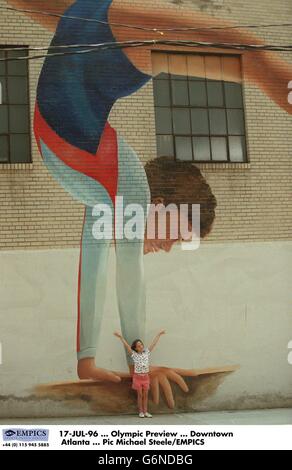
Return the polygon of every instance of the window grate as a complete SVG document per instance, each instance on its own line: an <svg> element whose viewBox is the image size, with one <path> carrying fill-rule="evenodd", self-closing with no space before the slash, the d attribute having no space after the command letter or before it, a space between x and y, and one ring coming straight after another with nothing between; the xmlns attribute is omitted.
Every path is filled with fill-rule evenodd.
<svg viewBox="0 0 292 470"><path fill-rule="evenodd" d="M158 156L166 156L181 160L198 162L247 163L245 121L241 78L241 66L239 56L232 55L164 53L153 52L153 72L155 76L153 80L157 144Z"/></svg>
<svg viewBox="0 0 292 470"><path fill-rule="evenodd" d="M31 159L30 124L29 94L28 71L28 62L25 60L8 60L0 62L0 164L7 164L30 163ZM28 56L28 49L18 50L13 47L3 46L3 49L0 48L0 59L10 59L14 57Z"/></svg>

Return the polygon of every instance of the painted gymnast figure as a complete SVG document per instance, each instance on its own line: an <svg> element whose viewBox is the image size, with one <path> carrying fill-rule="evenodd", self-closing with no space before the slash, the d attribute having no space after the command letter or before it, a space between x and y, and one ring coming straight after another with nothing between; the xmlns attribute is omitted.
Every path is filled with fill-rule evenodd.
<svg viewBox="0 0 292 470"><path fill-rule="evenodd" d="M125 206L132 203L139 203L147 216L147 206L150 202L150 191L144 167L135 153L107 122L108 115L115 101L134 92L150 80L151 76L138 70L121 50L110 50L100 53L63 56L62 60L47 58L39 79L34 128L40 152L48 169L61 186L86 206L80 258L78 305L78 327L77 340L78 376L83 378L118 380L112 372L95 368L94 361L104 306L106 288L108 255L111 240L95 240L92 231L95 220L91 209L97 204L106 204L114 210L116 196L123 196ZM145 337L145 294L143 264L143 252L163 250L169 251L175 240L149 240L116 242L117 274L117 297L123 335L130 341L138 337ZM59 24L51 45L58 46L72 43L115 42L109 25L83 24L63 18ZM107 22L110 0L99 1L76 1L66 13L71 16L94 18Z"/></svg>
<svg viewBox="0 0 292 470"><path fill-rule="evenodd" d="M130 201L136 198L126 180L139 175L142 192L141 203L146 204L150 197L151 177L155 172L170 171L171 164L166 165L161 161L149 165L147 178L136 154L116 132L107 124L107 117L114 102L119 98L135 92L151 78L151 71L142 60L137 49L69 56L61 60L50 58L46 60L40 77L35 115L35 133L41 153L50 171L63 187L86 206L80 263L78 350L78 377L118 381L119 377L116 373L95 367L94 357L104 298L104 288L108 246L100 246L91 238L92 206L101 200L114 205L114 195L121 194ZM130 39L128 29L119 28L112 23L133 23L151 27L158 16L161 27L180 27L186 25L186 20L178 18L176 11L168 10L159 15L159 7L155 13L146 5L144 13L135 12L135 8L123 7L119 1L105 1L85 0L74 2L65 0L61 2L51 2L47 9L56 12L74 16L99 19L113 24L111 26L61 19L51 45L96 43L109 41ZM142 244L136 244L132 251L132 245L117 250L117 281L117 285L123 336L144 336L142 330L145 323L143 270L141 261L143 250ZM283 91L290 77L291 67L274 53L245 53L247 66L246 79L256 83L276 102L284 109L288 110L286 96ZM152 380L154 401L158 401L160 384L163 388L169 405L174 404L168 379L175 381L184 391L188 390L182 377L191 371L163 368L157 380ZM209 41L225 41L262 43L255 36L241 30L211 31L193 33L193 38ZM210 16L190 10L189 23L195 22L196 26L209 26ZM146 240L144 245L145 251L170 250L172 242L167 240L161 245ZM51 29L55 30L56 18L42 17L36 13L28 13ZM256 69L260 62L262 72L270 72L279 86L275 87L271 81L262 81ZM38 7L37 1L9 0L15 6ZM153 33L135 31L135 39L143 39L158 37ZM138 297L126 295L132 280L137 288ZM122 259L133 262L130 272L124 263L124 269ZM176 33L176 37L190 37L184 32ZM152 199L160 194L151 187ZM130 275L128 285L123 282L124 275ZM205 228L206 235L212 224L209 220ZM120 71L124 70L128 76L126 81ZM138 311L137 318L127 314ZM132 258L126 250L136 253ZM100 307L97 312L96 297ZM193 178L201 179L197 173ZM213 24L217 21L212 17Z"/></svg>
<svg viewBox="0 0 292 470"><path fill-rule="evenodd" d="M147 217L147 206L151 200L149 185L143 165L135 153L107 122L108 115L115 101L134 92L143 86L152 77L137 69L121 50L109 50L93 54L80 54L64 56L61 61L47 56L39 79L35 112L34 130L39 149L46 165L52 175L66 191L86 206L80 256L78 303L78 321L77 344L78 374L80 379L89 379L118 381L121 377L110 371L95 367L97 342L100 332L105 299L108 256L111 239L95 240L92 230L95 220L92 209L97 204L105 204L111 207L114 213L116 196L123 196L125 206L132 203L140 203ZM162 240L122 240L115 243L116 257L116 280L118 305L123 335L130 341L138 337L145 337L145 293L143 259L144 252L163 250L169 251L176 240L169 237ZM85 44L116 41L107 22L111 0L96 1L90 0L79 0L71 6L65 15L98 19L106 24L82 23L62 18L59 23L51 47L72 43ZM208 222L208 231L210 231L214 216L214 211ZM201 187L209 188L201 177ZM132 364L129 355L127 357L130 368ZM214 197L210 195L211 201L215 207ZM145 229L146 217L141 222ZM194 178L197 174L193 168ZM176 382L181 383L174 375ZM153 165L152 170L159 167Z"/></svg>
<svg viewBox="0 0 292 470"><path fill-rule="evenodd" d="M35 112L34 129L40 152L49 171L64 189L86 206L80 256L78 295L78 321L77 342L78 374L81 379L98 379L120 381L120 377L109 371L95 368L94 361L104 306L107 275L107 263L111 239L95 240L92 231L95 219L92 214L92 208L97 204L106 204L114 210L116 196L123 195L125 205L137 201L135 186L139 185L139 201L145 209L150 201L149 187L143 167L135 153L107 122L109 112L117 99L132 93L145 84L151 77L139 71L122 52L110 50L102 53L65 56L60 60L46 59L39 79ZM130 339L144 334L145 322L145 298L142 263L143 242L116 243L117 269L117 290L123 335ZM59 23L51 45L56 46L73 43L77 44L107 42L115 42L110 27L93 23L81 23L63 18ZM108 9L112 1L107 0L99 2L79 0L72 5L65 14L107 21Z"/></svg>

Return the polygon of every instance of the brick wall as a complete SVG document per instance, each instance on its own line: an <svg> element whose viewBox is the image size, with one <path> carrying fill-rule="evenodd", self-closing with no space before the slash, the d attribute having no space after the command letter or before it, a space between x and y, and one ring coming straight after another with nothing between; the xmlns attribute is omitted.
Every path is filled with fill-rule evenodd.
<svg viewBox="0 0 292 470"><path fill-rule="evenodd" d="M292 201L291 195L292 109L290 114L277 105L261 89L244 80L244 98L246 118L248 154L249 163L232 165L198 164L218 200L216 224L206 243L229 241L259 241L291 239ZM32 134L33 163L29 165L0 166L0 215L1 219L0 244L2 250L78 246L83 218L83 206L74 201L50 176L43 164ZM208 1L160 0L160 8L166 12L175 10L178 16L188 17L188 9L203 11L217 18L233 20L236 24L283 23L292 22L292 5L290 0L260 0L256 2L249 0L244 2L237 0ZM111 123L133 147L144 162L156 156L154 109L152 83L148 83L144 88L134 95L119 101L112 111L110 118ZM47 45L53 34L21 13L2 11L0 13L0 45ZM259 37L267 43L291 44L291 28L268 28L257 30ZM29 63L31 119L33 115L36 85L43 60L34 60ZM151 51L141 50L146 66L151 60ZM292 53L277 53L287 62L292 64ZM256 72L266 83L273 78L262 74L260 67ZM157 9L157 1L149 1L146 8ZM247 72L244 55L242 60L244 77ZM134 2L121 0L120 4L132 6ZM140 3L142 10L144 2L134 1L136 9ZM6 1L0 0L0 6L6 5ZM161 10L157 18L157 24L161 16ZM134 31L129 36L135 37Z"/></svg>

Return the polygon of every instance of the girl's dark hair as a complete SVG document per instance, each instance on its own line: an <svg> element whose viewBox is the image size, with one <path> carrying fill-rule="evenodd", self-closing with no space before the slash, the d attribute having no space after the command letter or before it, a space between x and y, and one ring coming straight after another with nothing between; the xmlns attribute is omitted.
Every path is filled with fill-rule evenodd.
<svg viewBox="0 0 292 470"><path fill-rule="evenodd" d="M131 346L131 349L135 351L136 351L136 346L138 342L141 342L143 345L143 341L139 340L141 339L137 339L134 341L133 342Z"/></svg>

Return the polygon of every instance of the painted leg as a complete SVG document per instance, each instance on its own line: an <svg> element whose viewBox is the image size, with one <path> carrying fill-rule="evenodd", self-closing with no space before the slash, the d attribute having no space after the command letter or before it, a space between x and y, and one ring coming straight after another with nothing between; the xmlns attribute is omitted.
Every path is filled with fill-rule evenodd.
<svg viewBox="0 0 292 470"><path fill-rule="evenodd" d="M96 240L92 234L92 228L95 220L92 215L92 207L87 207L85 211L85 216L81 246L79 280L78 325L77 339L78 375L80 379L107 380L117 382L121 380L118 376L111 372L104 369L96 368L95 363L96 348L100 332L106 292L106 284L109 249L111 240Z"/></svg>
<svg viewBox="0 0 292 470"><path fill-rule="evenodd" d="M118 195L123 197L124 207L130 204L139 204L143 209L143 214L141 218L141 230L143 239L128 240L126 237L122 240L116 240L116 251L117 267L116 271L117 279L117 288L118 306L121 323L122 334L130 345L136 339L140 339L145 340L146 326L146 306L144 272L144 231L147 214L147 206L150 201L150 192L147 179L144 168L136 153L121 136L118 136L119 170ZM129 355L126 355L131 374L133 368L132 361ZM127 217L125 217L124 224L127 224Z"/></svg>
<svg viewBox="0 0 292 470"><path fill-rule="evenodd" d="M137 242L129 242L121 241L116 243L116 249L117 267L116 271L117 279L117 286L118 306L121 324L122 335L130 345L135 339L145 340L146 326L146 307L143 256L143 243ZM127 353L127 360L131 373L133 364L129 355Z"/></svg>
<svg viewBox="0 0 292 470"><path fill-rule="evenodd" d="M119 377L113 373L104 369L95 368L95 357L98 338L100 331L105 299L108 254L111 240L96 240L92 234L92 228L95 220L92 216L92 208L97 204L107 204L112 208L112 202L107 192L102 185L90 178L72 169L59 160L53 152L41 141L41 146L44 162L55 180L78 201L86 205L80 257L78 299L78 328L77 339L78 375L80 379L86 379L120 381Z"/></svg>

